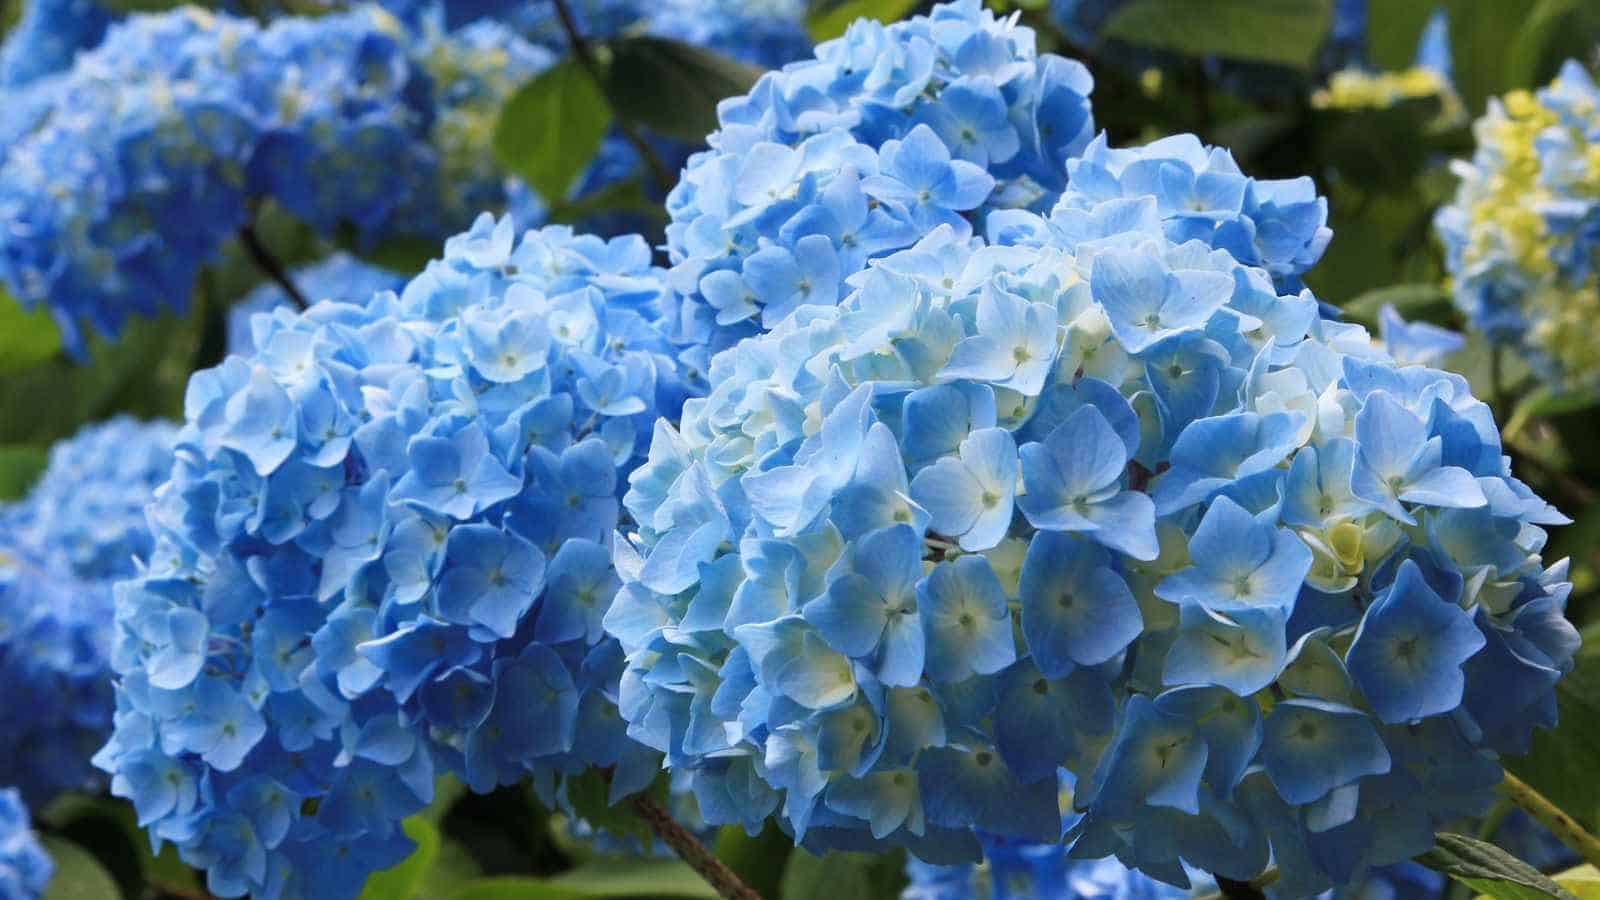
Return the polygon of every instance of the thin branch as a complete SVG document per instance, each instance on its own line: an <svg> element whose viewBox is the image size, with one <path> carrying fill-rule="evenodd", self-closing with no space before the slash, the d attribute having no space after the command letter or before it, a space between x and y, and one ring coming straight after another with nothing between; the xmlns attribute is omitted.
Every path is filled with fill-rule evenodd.
<svg viewBox="0 0 1600 900"><path fill-rule="evenodd" d="M604 94L607 82L601 66L592 49L580 32L566 0L552 0L561 27L576 58L599 90ZM650 171L653 179L663 192L672 187L672 174L663 161L644 137L625 116L618 115L614 118L624 136L634 147Z"/></svg>
<svg viewBox="0 0 1600 900"><path fill-rule="evenodd" d="M725 900L761 900L760 895L746 884L687 829L673 818L670 813L645 794L637 794L632 800L635 810L662 841L672 848L677 855L692 868Z"/></svg>
<svg viewBox="0 0 1600 900"><path fill-rule="evenodd" d="M309 307L307 300L296 285L283 265L271 252L260 238L252 223L247 223L240 230L239 234L241 242L247 253L258 268L281 288L298 308L303 311Z"/></svg>
<svg viewBox="0 0 1600 900"><path fill-rule="evenodd" d="M1591 865L1600 866L1600 839L1584 830L1579 823L1532 787L1507 770L1498 790L1547 829L1565 845L1576 852Z"/></svg>

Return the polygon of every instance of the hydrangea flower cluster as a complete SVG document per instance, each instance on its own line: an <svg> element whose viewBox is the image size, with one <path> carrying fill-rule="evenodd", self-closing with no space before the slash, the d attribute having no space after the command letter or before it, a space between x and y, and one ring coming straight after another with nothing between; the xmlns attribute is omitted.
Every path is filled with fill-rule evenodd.
<svg viewBox="0 0 1600 900"><path fill-rule="evenodd" d="M1428 849L1436 824L1485 807L1501 774L1494 754L1525 751L1533 727L1554 723L1554 683L1570 666L1578 635L1565 618L1566 562L1544 567L1544 526L1568 521L1510 474L1490 411L1457 375L1393 362L1359 325L1323 320L1310 292L1282 293L1274 282L1308 266L1326 238L1241 242L1183 217L1174 196L1207 197L1220 178L1152 178L1138 190L1127 166L1111 191L1084 161L1048 219L1024 210L990 214L985 240L947 222L853 278L841 305L800 305L768 334L745 339L712 359L709 397L686 404L680 428L659 427L623 501L637 523L636 558L618 550L623 586L604 621L629 656L619 698L632 735L693 774L691 786L708 821L757 827L769 814L811 848L903 845L930 862L976 856L978 831L1017 841L1071 840L1074 856L1116 858L1164 882L1186 885L1185 864L1246 881L1275 861L1285 897L1306 896ZM1070 807L1056 800L1061 780L1073 784Z"/></svg>
<svg viewBox="0 0 1600 900"><path fill-rule="evenodd" d="M0 788L0 900L38 900L43 894L53 872L52 862L32 831L27 808L16 789Z"/></svg>
<svg viewBox="0 0 1600 900"><path fill-rule="evenodd" d="M646 34L700 46L758 66L773 68L810 54L811 42L804 28L806 5L802 0L568 0L575 26L587 38L604 41L628 34ZM549 0L509 3L499 0L482 0L475 4L459 4L464 7L478 6L477 15L497 17L538 43L562 54L568 49L568 39ZM446 16L461 22L465 17L449 4Z"/></svg>
<svg viewBox="0 0 1600 900"><path fill-rule="evenodd" d="M30 805L42 806L62 790L91 786L98 781L89 759L111 730L112 708L109 663L112 580L132 574L153 544L142 510L170 468L173 425L117 419L85 429L53 448L49 467L26 499L0 509L0 732L8 736L0 746L0 784L17 785Z"/></svg>
<svg viewBox="0 0 1600 900"><path fill-rule="evenodd" d="M465 227L479 212L508 206L508 196L532 193L517 179L507 176L486 148L490 147L503 103L524 83L553 63L557 57L550 50L527 41L499 21L481 19L452 32L426 31L418 54L421 66L432 79L436 116L431 139L439 158L438 189L413 197L416 208L405 212L416 233L449 233ZM509 205L519 229L544 224L546 211L542 200Z"/></svg>
<svg viewBox="0 0 1600 900"><path fill-rule="evenodd" d="M23 500L0 509L0 541L57 559L75 578L110 582L134 573L137 561L147 560L153 543L143 512L158 485L168 477L177 427L164 421L143 422L124 416L85 427L74 436L51 447L48 467Z"/></svg>
<svg viewBox="0 0 1600 900"><path fill-rule="evenodd" d="M1060 844L1021 844L989 840L984 847L985 866L962 864L947 866L931 865L909 857L906 869L909 883L899 900L1182 900L1198 893L1159 882L1129 870L1115 859L1073 860Z"/></svg>
<svg viewBox="0 0 1600 900"><path fill-rule="evenodd" d="M266 196L322 231L347 222L366 234L391 226L390 216L401 199L432 184L434 159L425 139L430 112L424 95L426 81L409 61L393 20L376 8L312 19L282 18L264 29L251 21L189 9L132 18L112 27L103 45L79 56L71 70L41 86L52 98L4 149L8 163L0 180L0 217L11 224L0 236L0 277L25 305L47 304L71 349L82 351L81 322L106 335L115 335L129 314L151 315L161 307L185 308L198 267L216 257L222 242L250 220L250 199Z"/></svg>
<svg viewBox="0 0 1600 900"><path fill-rule="evenodd" d="M719 110L721 129L708 137L711 150L695 155L668 199L667 243L673 285L685 298L679 324L685 334L719 348L774 324L799 305L836 303L847 291L845 279L871 259L909 246L936 226L947 225L964 237L989 210L1043 204L1064 185L1065 162L1085 148L1093 129L1088 97L1093 81L1081 64L1035 52L1033 31L983 9L977 0L937 4L930 14L890 25L860 19L841 37L817 46L815 57L764 75L747 96L724 101Z"/></svg>
<svg viewBox="0 0 1600 900"><path fill-rule="evenodd" d="M23 9L21 17L0 47L0 87L12 92L38 79L67 68L79 51L99 44L112 21L112 14L96 0L30 0Z"/></svg>
<svg viewBox="0 0 1600 900"><path fill-rule="evenodd" d="M1573 390L1600 387L1600 340L1592 325L1600 306L1600 89L1582 65L1569 60L1551 84L1535 93L1517 91L1491 102L1487 114L1472 126L1478 146L1470 163L1459 160L1454 167L1461 180L1454 202L1439 212L1435 224L1446 248L1455 302L1474 327L1495 343L1511 346L1533 361L1554 384Z"/></svg>
<svg viewBox="0 0 1600 900"><path fill-rule="evenodd" d="M628 792L649 783L659 768L657 755L627 741L614 704L622 653L602 637L601 620L617 583L607 545L618 521L623 478L641 459L657 416L674 417L686 397L703 391L692 351L670 345L659 326L663 288L644 241L636 235L607 241L554 226L518 236L510 220L483 216L402 290L360 304L319 303L303 314L281 308L253 321L255 351L192 377L174 467L150 512L158 543L148 570L119 586L113 664L118 676L115 734L96 759L157 839L175 841L184 860L206 869L213 894L354 897L369 873L395 863L411 849L398 823L430 801L435 773L452 770L477 791L527 778L548 791L559 774L592 765L615 767L614 789Z"/></svg>
<svg viewBox="0 0 1600 900"><path fill-rule="evenodd" d="M328 300L358 305L385 291L397 291L405 284L404 276L370 264L340 251L312 264L297 268L289 274L297 288L312 303ZM257 316L291 304L290 298L276 282L265 281L228 309L227 352L231 354L249 354L257 346L252 323ZM262 326L268 330L275 327L269 322Z"/></svg>

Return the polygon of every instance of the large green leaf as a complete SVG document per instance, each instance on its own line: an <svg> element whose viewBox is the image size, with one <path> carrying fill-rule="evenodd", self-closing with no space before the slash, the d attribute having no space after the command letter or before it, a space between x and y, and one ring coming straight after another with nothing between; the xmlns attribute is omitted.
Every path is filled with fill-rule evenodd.
<svg viewBox="0 0 1600 900"><path fill-rule="evenodd" d="M877 900L881 898L898 896L905 883L903 853L876 854L832 852L820 857L797 848L790 855L784 872L780 894L783 900Z"/></svg>
<svg viewBox="0 0 1600 900"><path fill-rule="evenodd" d="M1482 113L1488 96L1501 93L1511 87L1528 86L1508 83L1506 78L1507 60L1512 44L1511 36L1516 35L1529 12L1527 3L1500 0L1445 0L1453 62L1453 80L1470 113L1475 116Z"/></svg>
<svg viewBox="0 0 1600 900"><path fill-rule="evenodd" d="M716 900L717 892L686 864L678 860L644 860L620 858L596 860L551 878L550 884L576 892L579 896L597 898L643 897L684 898L691 900Z"/></svg>
<svg viewBox="0 0 1600 900"><path fill-rule="evenodd" d="M1403 69L1411 65L1415 58L1420 37L1436 6L1428 2L1399 2L1380 2L1367 4L1367 54L1372 65L1381 70Z"/></svg>
<svg viewBox="0 0 1600 900"><path fill-rule="evenodd" d="M1114 12L1102 30L1102 38L1174 51L1196 57L1216 57L1308 68L1327 33L1331 18L1331 0L1133 0Z"/></svg>
<svg viewBox="0 0 1600 900"><path fill-rule="evenodd" d="M884 22L892 22L906 17L919 5L918 0L826 0L813 5L806 18L806 28L813 40L819 43L842 35L855 20L862 18L873 19Z"/></svg>
<svg viewBox="0 0 1600 900"><path fill-rule="evenodd" d="M585 900L586 895L572 889L556 885L547 880L527 877L509 876L475 879L462 885L448 896L448 900Z"/></svg>
<svg viewBox="0 0 1600 900"><path fill-rule="evenodd" d="M1600 27L1600 6L1592 0L1539 0L1527 14L1510 42L1505 61L1504 78L1509 86L1529 87L1545 83L1553 77L1564 60L1571 58L1584 59L1594 48Z"/></svg>
<svg viewBox="0 0 1600 900"><path fill-rule="evenodd" d="M1416 860L1496 900L1545 900L1552 897L1561 900L1575 900L1572 894L1534 868L1492 844L1463 835L1451 833L1439 833L1436 837L1436 846Z"/></svg>
<svg viewBox="0 0 1600 900"><path fill-rule="evenodd" d="M1590 829L1600 826L1600 773L1595 766L1596 748L1600 748L1600 645L1590 640L1579 651L1574 669L1556 684L1559 719L1557 729L1535 731L1530 753L1520 757L1508 757L1503 760L1505 767Z"/></svg>
<svg viewBox="0 0 1600 900"><path fill-rule="evenodd" d="M496 157L505 168L522 177L545 198L563 199L581 172L590 164L601 144L613 116L604 94L586 69L570 55L523 85L503 106L492 141Z"/></svg>
<svg viewBox="0 0 1600 900"><path fill-rule="evenodd" d="M24 311L18 302L0 287L0 374L27 368L54 356L61 347L58 329L43 305L30 312Z"/></svg>
<svg viewBox="0 0 1600 900"><path fill-rule="evenodd" d="M746 93L763 70L714 52L672 40L648 36L624 38L609 45L612 56L607 72L606 94L616 115L661 133L697 144L718 127L717 104L724 98Z"/></svg>
<svg viewBox="0 0 1600 900"><path fill-rule="evenodd" d="M763 831L755 837L749 836L741 825L729 825L720 829L713 848L715 855L761 896L775 898L780 897L781 881L788 856L794 851L793 840L775 824L769 821Z"/></svg>
<svg viewBox="0 0 1600 900"><path fill-rule="evenodd" d="M594 862L547 879L516 876L482 878L468 882L449 895L450 900L614 900L618 898L682 898L686 900L715 900L717 893L686 865L675 860L605 859Z"/></svg>
<svg viewBox="0 0 1600 900"><path fill-rule="evenodd" d="M416 848L411 855L393 867L376 873L369 878L358 900L408 900L418 894L427 874L439 856L441 841L438 829L426 817L419 815L406 819L402 824L406 835L416 842Z"/></svg>
<svg viewBox="0 0 1600 900"><path fill-rule="evenodd" d="M1432 283L1405 283L1392 285L1363 292L1341 307L1346 316L1369 325L1375 325L1383 306L1392 305L1401 316L1409 321L1418 319L1440 323L1447 321L1451 308L1449 295L1439 285Z"/></svg>
<svg viewBox="0 0 1600 900"><path fill-rule="evenodd" d="M43 900L121 900L121 894L115 881L107 871L87 850L65 839L47 835L40 840L54 865L54 872L44 894Z"/></svg>

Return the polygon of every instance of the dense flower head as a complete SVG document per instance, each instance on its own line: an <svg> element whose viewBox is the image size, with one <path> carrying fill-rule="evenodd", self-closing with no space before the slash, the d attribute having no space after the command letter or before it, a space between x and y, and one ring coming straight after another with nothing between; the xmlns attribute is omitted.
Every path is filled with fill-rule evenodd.
<svg viewBox="0 0 1600 900"><path fill-rule="evenodd" d="M668 199L667 241L673 286L686 297L677 327L718 347L776 323L800 304L835 304L848 290L845 279L871 259L907 247L936 226L947 225L965 237L989 210L1046 205L1064 185L1066 161L1086 147L1093 128L1088 98L1093 79L1079 63L1035 52L1033 31L981 8L977 0L939 4L928 14L890 25L860 19L842 36L818 46L814 57L765 74L746 96L724 100L719 109L721 128L707 138L711 149L694 156Z"/></svg>
<svg viewBox="0 0 1600 900"><path fill-rule="evenodd" d="M0 788L0 900L37 900L42 896L53 871L52 862L32 831L28 811L17 790L9 788Z"/></svg>
<svg viewBox="0 0 1600 900"><path fill-rule="evenodd" d="M800 0L663 0L647 5L650 10L647 28L651 34L710 49L751 64L774 68L807 56L812 43L804 27L806 4Z"/></svg>
<svg viewBox="0 0 1600 900"><path fill-rule="evenodd" d="M1564 617L1567 563L1543 563L1544 526L1568 521L1510 474L1490 412L1458 375L1394 362L1359 325L1323 320L1311 292L1281 293L1272 276L1300 272L1321 240L1238 244L1171 211L1175 179L1080 181L1085 161L1048 218L1021 210L990 214L985 239L947 222L851 278L842 304L798 306L769 333L745 339L712 358L709 397L688 402L679 428L661 424L624 500L638 530L617 556L623 586L604 621L629 656L619 695L630 733L685 770L707 820L756 827L769 814L811 848L904 845L931 862L976 855L974 829L1012 840L1071 840L1076 857L1111 857L1171 884L1186 884L1184 864L1244 880L1277 863L1285 896L1305 896L1428 849L1437 823L1482 809L1501 775L1494 754L1525 752L1533 727L1554 723L1554 682L1570 667L1578 636Z"/></svg>
<svg viewBox="0 0 1600 900"><path fill-rule="evenodd" d="M142 512L172 463L171 444L177 428L164 422L143 423L121 418L87 428L52 449L49 467L25 499L0 508L0 732L8 736L0 746L0 784L17 785L31 805L40 806L64 789L94 786L99 780L88 761L111 730L112 704L109 676L111 580L132 574L154 543Z"/></svg>
<svg viewBox="0 0 1600 900"><path fill-rule="evenodd" d="M412 230L418 233L452 232L463 228L482 210L506 207L509 192L521 189L485 148L491 147L501 108L517 88L553 63L557 57L550 50L529 42L500 22L483 18L448 34L435 28L423 30L416 53L422 67L431 76L435 117L431 138L439 159L438 190L415 195L416 209L406 212L416 220ZM517 216L519 228L544 224L542 205L535 216Z"/></svg>
<svg viewBox="0 0 1600 900"><path fill-rule="evenodd" d="M96 0L31 0L23 8L21 17L0 47L0 87L11 91L68 67L79 50L99 45L114 16Z"/></svg>
<svg viewBox="0 0 1600 900"><path fill-rule="evenodd" d="M1192 135L1176 135L1133 148L1111 148L1103 133L1090 144L1081 157L1066 163L1071 189L1062 196L1053 215L1072 217L1091 210L1103 201L1121 198L1154 197L1168 237L1175 242L1195 240L1229 251L1238 262L1267 270L1281 287L1299 288L1299 277L1317 263L1333 234L1327 226L1327 200L1316 193L1314 182L1308 177L1274 180L1246 177L1225 148L1206 146Z"/></svg>
<svg viewBox="0 0 1600 900"><path fill-rule="evenodd" d="M337 252L317 262L292 270L290 277L298 290L311 304L325 300L360 305L382 292L399 290L405 283L404 276L363 261L346 253ZM276 282L265 281L228 309L227 351L231 354L249 354L256 345L252 324L257 316L291 304L290 298ZM273 329L272 319L263 319L263 329Z"/></svg>
<svg viewBox="0 0 1600 900"><path fill-rule="evenodd" d="M1453 166L1461 180L1454 202L1439 212L1435 223L1445 245L1456 305L1468 317L1470 325L1496 343L1512 346L1533 361L1556 386L1585 390L1600 385L1600 340L1592 324L1600 305L1600 111L1600 88L1580 64L1569 60L1552 83L1535 93L1519 91L1491 101L1487 114L1472 126L1478 144L1471 162L1460 161Z"/></svg>
<svg viewBox="0 0 1600 900"><path fill-rule="evenodd" d="M368 236L402 225L390 219L405 197L434 184L435 155L426 140L430 117L426 76L409 61L398 24L375 7L312 19L284 18L262 28L253 21L186 8L167 13L132 17L112 27L102 45L78 56L70 70L37 86L52 99L40 109L25 103L31 117L24 128L8 129L7 164L0 180L0 214L10 225L0 237L0 277L25 305L47 304L63 331L69 349L82 349L81 324L114 336L128 315L186 306L197 268L216 257L223 241L249 221L252 198L267 197L323 232L345 224Z"/></svg>
<svg viewBox="0 0 1600 900"><path fill-rule="evenodd" d="M984 843L984 864L931 865L909 857L906 869L909 883L899 900L1180 900L1203 892L1174 887L1133 872L1114 859L1080 860L1069 857L1065 847L1057 843L1020 843L991 840Z"/></svg>
<svg viewBox="0 0 1600 900"><path fill-rule="evenodd" d="M16 503L0 507L0 542L54 558L74 577L94 581L110 581L134 573L137 560L147 559L153 543L143 510L170 469L176 425L161 421L142 422L124 416L86 427L51 448L48 466L26 497Z"/></svg>
<svg viewBox="0 0 1600 900"><path fill-rule="evenodd" d="M484 215L401 290L359 304L323 302L303 314L282 307L253 320L254 351L191 378L174 467L150 511L158 542L147 571L119 586L113 663L118 678L116 731L96 760L156 838L174 841L218 895L353 897L369 873L402 859L410 847L398 824L429 801L436 772L453 770L477 791L533 777L546 790L558 774L593 765L613 766L616 790L636 790L656 774L655 754L627 742L613 703L622 656L599 625L616 584L607 544L618 523L623 477L642 459L653 422L702 389L691 350L670 345L658 326L663 288L644 241L635 235L607 241L556 226L517 235L511 221Z"/></svg>

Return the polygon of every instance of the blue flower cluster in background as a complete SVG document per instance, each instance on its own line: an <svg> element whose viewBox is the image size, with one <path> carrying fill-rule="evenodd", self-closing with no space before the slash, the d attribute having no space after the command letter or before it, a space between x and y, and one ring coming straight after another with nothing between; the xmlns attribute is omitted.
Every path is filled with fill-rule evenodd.
<svg viewBox="0 0 1600 900"><path fill-rule="evenodd" d="M1519 91L1491 101L1488 112L1472 126L1478 144L1472 160L1453 166L1461 180L1454 202L1439 211L1435 226L1445 245L1455 302L1474 329L1527 357L1554 386L1574 391L1600 388L1600 341L1592 324L1600 308L1600 89L1581 65L1569 60L1551 84L1535 93Z"/></svg>
<svg viewBox="0 0 1600 900"><path fill-rule="evenodd" d="M0 732L8 736L0 746L0 785L15 785L36 808L63 790L93 786L100 781L88 761L111 730L112 707L109 664L112 581L134 574L153 548L143 509L170 469L175 426L160 422L143 423L121 418L85 429L52 449L50 466L26 499L0 508Z"/></svg>
<svg viewBox="0 0 1600 900"><path fill-rule="evenodd" d="M118 677L116 731L97 759L155 837L177 843L183 859L207 871L212 893L354 897L368 874L403 859L411 846L398 823L430 801L435 773L451 770L479 792L528 778L551 797L557 775L595 765L615 768L613 790L636 791L656 776L658 756L628 741L614 705L623 656L600 626L617 583L609 549L627 473L641 461L657 417L675 419L685 398L703 392L704 361L663 337L664 288L642 238L604 240L555 226L518 235L511 221L484 216L402 289L360 303L319 303L304 314L281 308L252 322L254 351L192 378L172 476L151 510L158 544L147 572L119 586L114 664Z"/></svg>
<svg viewBox="0 0 1600 900"><path fill-rule="evenodd" d="M874 259L836 307L828 291L784 297L785 318L713 357L708 398L687 403L679 429L661 425L623 500L638 529L616 563L624 585L604 622L629 654L620 696L630 733L685 771L706 820L756 830L769 814L811 849L904 846L930 862L976 857L978 831L1017 841L1070 841L1075 856L1110 857L1169 884L1188 885L1185 864L1246 881L1276 863L1284 896L1308 896L1427 851L1440 824L1485 810L1502 775L1495 754L1526 752L1533 727L1554 725L1554 683L1571 667L1578 634L1565 619L1566 563L1543 562L1544 526L1568 521L1509 472L1492 415L1459 375L1394 362L1361 326L1321 319L1317 298L1294 286L1328 241L1324 207L1307 182L1257 182L1242 176L1225 153L1180 136L1132 152L1090 147L1048 216L1025 210L990 210L980 239L955 215L924 220L915 246ZM732 165L703 171L695 195L758 196L757 177ZM751 150L799 165L828 133L799 146Z"/></svg>
<svg viewBox="0 0 1600 900"><path fill-rule="evenodd" d="M817 46L815 57L764 75L747 96L724 101L719 110L721 129L707 138L712 149L694 156L667 200L671 283L685 297L678 324L685 334L719 348L775 324L800 305L836 303L848 290L846 280L874 258L909 246L940 224L966 237L990 210L1043 205L1064 185L1065 162L1083 150L1092 132L1089 72L1076 62L1035 52L1033 31L967 1L937 5L930 14L886 26L871 20L858 21L841 37Z"/></svg>
<svg viewBox="0 0 1600 900"><path fill-rule="evenodd" d="M53 871L51 860L32 831L27 809L16 789L0 788L0 900L35 900L42 896Z"/></svg>
<svg viewBox="0 0 1600 900"><path fill-rule="evenodd" d="M381 292L398 290L406 283L403 276L367 263L345 253L335 253L317 262L294 270L289 277L310 303L330 300L342 303L361 305ZM228 308L227 352L231 354L249 354L257 344L253 332L256 317L292 304L282 287L273 282L265 282ZM269 316L262 324L263 329L273 329Z"/></svg>
<svg viewBox="0 0 1600 900"><path fill-rule="evenodd" d="M113 14L96 0L31 0L24 8L20 19L0 49L0 86L9 92L68 67L77 53L100 43L113 19Z"/></svg>
<svg viewBox="0 0 1600 900"><path fill-rule="evenodd" d="M281 19L269 26L189 8L157 15L133 17L112 27L102 46L78 56L71 69L32 88L52 96L52 104L11 135L0 190L0 214L9 224L0 238L0 279L25 306L48 305L70 350L83 352L82 324L113 337L130 314L151 315L163 308L186 309L197 268L217 257L225 240L251 221L253 200L269 196L291 213L325 232L346 223L371 236L397 225L389 219L406 195L433 185L435 158L425 139L431 113L424 95L428 83L409 61L397 24L380 11L366 10L311 19Z"/></svg>

